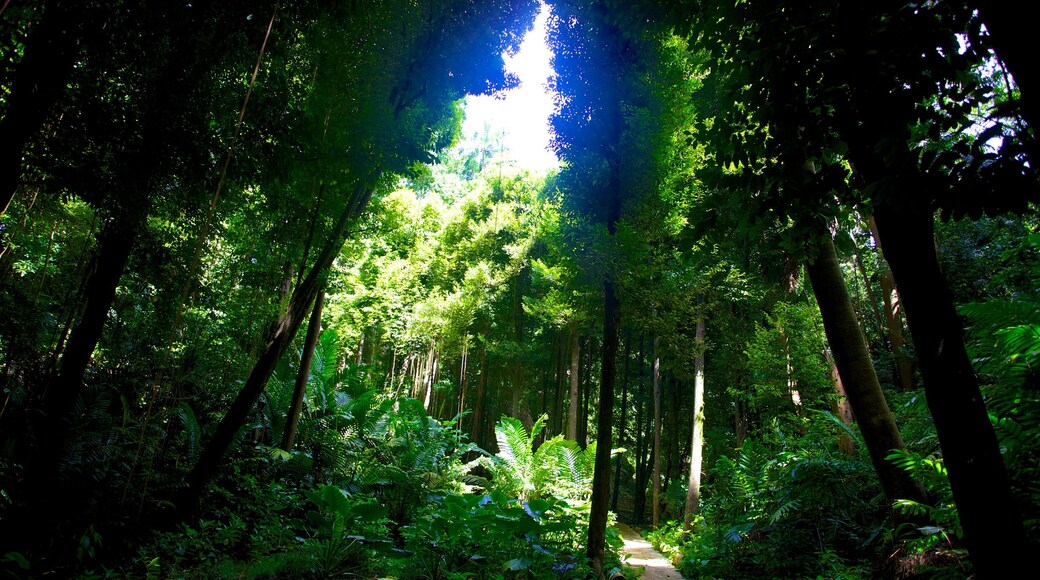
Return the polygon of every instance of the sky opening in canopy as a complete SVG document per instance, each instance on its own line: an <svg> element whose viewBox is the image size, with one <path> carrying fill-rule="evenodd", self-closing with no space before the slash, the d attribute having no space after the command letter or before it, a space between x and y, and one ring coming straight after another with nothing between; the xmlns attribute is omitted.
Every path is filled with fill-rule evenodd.
<svg viewBox="0 0 1040 580"><path fill-rule="evenodd" d="M522 170L541 172L558 167L559 161L549 147L550 140L549 117L554 109L553 97L548 86L548 79L553 73L551 65L551 52L546 42L549 7L543 4L534 24L534 28L525 37L516 55L503 54L505 70L519 79L519 86L495 95L468 96L464 105L465 115L459 149L473 150L481 146L482 136L491 135L490 143L500 150L491 152L497 160ZM494 138L501 133L501 139Z"/></svg>

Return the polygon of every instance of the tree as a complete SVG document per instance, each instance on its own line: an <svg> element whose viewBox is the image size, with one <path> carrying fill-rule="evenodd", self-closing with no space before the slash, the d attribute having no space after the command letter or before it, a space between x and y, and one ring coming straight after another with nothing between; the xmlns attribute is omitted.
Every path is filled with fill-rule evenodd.
<svg viewBox="0 0 1040 580"><path fill-rule="evenodd" d="M287 312L270 328L268 341L240 392L188 476L176 502L181 518L192 512L201 493L216 473L220 463L253 405L263 391L277 363L295 336L307 309L316 296L320 283L346 240L347 227L363 213L383 173L402 170L416 160L428 158L425 146L446 146L455 133L458 120L454 115L454 101L466 90L482 90L500 83L501 74L491 64L501 51L516 42L519 16L532 13L531 2L493 8L480 3L460 2L437 7L423 25L403 31L405 38L396 38L397 30L383 30L387 34L380 42L367 45L369 52L355 55L369 67L385 69L380 51L393 49L400 52L395 74L380 74L381 86L361 98L373 126L360 128L359 137L368 143L370 157L363 162L368 166L355 176L355 189L307 275L293 292ZM454 58L466 53L477 56L469 61L470 67L459 74L446 75L444 71L455 64ZM486 19L487 28L474 24L474 18ZM444 34L444 30L457 30L458 34Z"/></svg>
<svg viewBox="0 0 1040 580"><path fill-rule="evenodd" d="M292 401L289 408L285 427L279 447L286 452L291 450L295 439L303 401L310 376L311 363L321 328L321 317L324 300L324 292L319 290L314 303L307 330L296 379L293 390Z"/></svg>
<svg viewBox="0 0 1040 580"><path fill-rule="evenodd" d="M719 46L749 45L747 52L730 52L749 88L749 100L775 111L757 110L778 127L790 126L785 137L772 130L770 136L797 146L788 162L788 184L798 182L807 162L832 167L845 154L851 163L856 190L839 193L840 198L795 196L774 198L790 207L810 199L824 207L870 200L885 248L887 235L893 238L885 252L903 299L922 370L927 364L925 387L945 455L950 458L949 472L964 524L965 539L980 574L996 573L1009 562L999 555L1004 549L982 530L1001 529L1020 539L998 449L967 356L961 356L959 323L935 263L930 234L935 206L955 214L979 212L982 198L988 211L1022 207L1023 176L1018 138L1006 139L1000 151L987 151L977 138L956 138L970 122L971 103L986 103L987 89L972 72L978 68L982 51L974 44L961 49L956 32L972 25L970 13L948 3L938 10L921 11L895 4L867 7L835 2L823 10L758 11L749 5L708 21L733 23L732 28L715 36ZM908 291L928 303L921 319L911 314L905 299ZM761 156L739 147L733 154L734 162L755 165ZM844 175L835 174L815 178L828 185L816 192L832 191ZM1006 508L994 510L976 500L989 497ZM913 238L916 250L907 245L909 231L926 233ZM913 137L920 127L932 137L922 141ZM913 263L898 256L902 251L915 255ZM988 189L998 182L1004 183L1000 190ZM806 144L815 144L816 149L806 152ZM836 207L821 213L836 215ZM795 43L790 31L799 32Z"/></svg>
<svg viewBox="0 0 1040 580"><path fill-rule="evenodd" d="M697 316L696 329L696 341L694 346L696 350L694 387L693 419L691 429L690 462L683 528L688 531L692 529L693 519L699 512L701 475L703 456L704 402L704 345L705 325L703 313Z"/></svg>

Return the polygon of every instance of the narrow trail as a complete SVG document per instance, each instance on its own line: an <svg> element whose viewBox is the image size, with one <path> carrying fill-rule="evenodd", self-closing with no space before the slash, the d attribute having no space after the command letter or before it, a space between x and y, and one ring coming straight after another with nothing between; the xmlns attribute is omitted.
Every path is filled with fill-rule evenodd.
<svg viewBox="0 0 1040 580"><path fill-rule="evenodd" d="M623 560L629 565L644 569L640 580L658 580L673 579L680 580L684 577L676 570L666 558L653 548L653 546L638 533L627 525L619 522L617 526L621 533L624 541Z"/></svg>

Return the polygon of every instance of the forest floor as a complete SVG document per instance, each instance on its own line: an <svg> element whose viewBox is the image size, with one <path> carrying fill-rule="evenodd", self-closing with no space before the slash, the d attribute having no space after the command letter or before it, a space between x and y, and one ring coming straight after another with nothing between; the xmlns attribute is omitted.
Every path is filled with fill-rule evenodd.
<svg viewBox="0 0 1040 580"><path fill-rule="evenodd" d="M683 577L664 556L654 549L652 545L637 532L624 523L618 522L617 526L621 533L624 541L623 560L631 566L644 569L640 580L659 580L674 579L681 580Z"/></svg>

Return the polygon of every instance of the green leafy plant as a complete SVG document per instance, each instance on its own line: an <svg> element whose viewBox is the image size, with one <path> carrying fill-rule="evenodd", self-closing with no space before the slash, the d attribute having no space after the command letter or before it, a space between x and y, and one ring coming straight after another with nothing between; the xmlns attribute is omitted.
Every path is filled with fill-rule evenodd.
<svg viewBox="0 0 1040 580"><path fill-rule="evenodd" d="M329 576L347 573L359 573L368 566L372 553L388 551L391 543L386 538L387 509L369 498L356 497L335 486L326 486L310 494L311 500L319 509L308 512L307 518L314 535L304 543L313 560L316 572L324 576Z"/></svg>
<svg viewBox="0 0 1040 580"><path fill-rule="evenodd" d="M519 419L506 416L502 417L495 428L498 451L496 459L488 465L493 473L492 488L522 500L535 499L549 493L576 500L586 500L590 492L595 452L595 442L583 450L573 441L569 441L558 435L535 447L536 439L544 427L547 416L543 415L534 422L529 432Z"/></svg>
<svg viewBox="0 0 1040 580"><path fill-rule="evenodd" d="M494 577L498 575L526 578L585 578L590 572L584 560L585 531L587 527L587 507L577 508L560 499L553 498L522 500L509 498L501 492L494 491L486 495L449 495L425 509L414 525L405 528L406 546L414 558L402 573L404 577L444 578L451 577Z"/></svg>
<svg viewBox="0 0 1040 580"><path fill-rule="evenodd" d="M942 458L934 454L925 456L911 451L897 451L893 452L886 458L908 472L924 485L932 500L928 503L904 499L896 500L893 507L899 513L914 518L927 520L928 524L904 523L901 528L914 527L921 535L911 538L907 543L911 551L920 552L936 548L943 544L955 544L963 534L957 510Z"/></svg>

